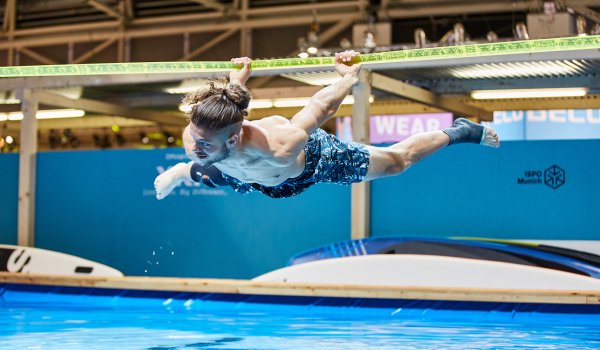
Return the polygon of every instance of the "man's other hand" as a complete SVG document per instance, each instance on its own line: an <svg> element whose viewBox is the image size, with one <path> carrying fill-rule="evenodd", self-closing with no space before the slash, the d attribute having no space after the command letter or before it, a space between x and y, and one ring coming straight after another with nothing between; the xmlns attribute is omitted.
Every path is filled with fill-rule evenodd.
<svg viewBox="0 0 600 350"><path fill-rule="evenodd" d="M355 51L351 50L347 50L347 51L335 53L335 69L343 78L346 74L350 74L357 77L361 67L360 63L358 63L358 59L359 53Z"/></svg>
<svg viewBox="0 0 600 350"><path fill-rule="evenodd" d="M245 85L250 76L251 72L251 59L247 57L241 57L239 58L235 58L231 59L231 62L236 65L243 65L240 70L231 70L229 77L231 83L236 83L241 85Z"/></svg>

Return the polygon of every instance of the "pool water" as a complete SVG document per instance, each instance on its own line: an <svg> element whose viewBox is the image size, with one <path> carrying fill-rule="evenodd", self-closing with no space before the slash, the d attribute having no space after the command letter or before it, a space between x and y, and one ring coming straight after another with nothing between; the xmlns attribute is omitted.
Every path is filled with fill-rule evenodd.
<svg viewBox="0 0 600 350"><path fill-rule="evenodd" d="M0 292L0 349L307 349L600 349L600 311L595 307L577 307L569 314L566 306L523 304L390 300L378 301L359 299L251 296L181 293L141 295L137 292L114 291L94 296L95 291L59 293L52 289L30 291L16 290L13 286Z"/></svg>

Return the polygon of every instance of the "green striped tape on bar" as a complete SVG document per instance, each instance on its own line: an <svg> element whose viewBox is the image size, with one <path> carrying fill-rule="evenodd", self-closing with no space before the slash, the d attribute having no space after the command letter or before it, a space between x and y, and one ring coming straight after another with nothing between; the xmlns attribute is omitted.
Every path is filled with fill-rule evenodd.
<svg viewBox="0 0 600 350"><path fill-rule="evenodd" d="M600 49L600 35L590 36L492 43L405 50L366 54L360 55L360 61L366 63L378 63L474 57L545 52L590 49ZM129 63L81 64L0 67L0 77L4 78L11 77L57 76L135 74L183 73L206 72L224 72L237 67L227 61L219 62L163 62ZM312 67L318 66L329 67L334 63L333 57L313 57L311 58L291 58L264 60L254 60L252 64L252 70L273 70L285 68Z"/></svg>

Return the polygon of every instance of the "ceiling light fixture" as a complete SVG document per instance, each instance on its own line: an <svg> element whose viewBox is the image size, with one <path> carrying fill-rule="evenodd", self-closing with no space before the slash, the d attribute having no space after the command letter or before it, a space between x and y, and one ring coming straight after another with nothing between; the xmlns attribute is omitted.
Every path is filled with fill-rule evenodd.
<svg viewBox="0 0 600 350"><path fill-rule="evenodd" d="M164 89L165 92L172 94L184 94L189 92L193 92L205 87L210 80L204 79L189 79L181 82L178 86Z"/></svg>
<svg viewBox="0 0 600 350"><path fill-rule="evenodd" d="M301 97L299 98L287 98L277 99L269 100L271 99L266 99L252 100L257 105L253 108L270 108L275 107L275 108L298 107L303 107L307 105L310 101L311 97ZM341 104L344 105L354 104L354 96L350 95L344 98ZM370 104L374 101L374 97L370 95L369 100Z"/></svg>
<svg viewBox="0 0 600 350"><path fill-rule="evenodd" d="M567 97L578 97L585 96L589 91L585 88L548 88L544 89L521 89L499 90L477 90L471 92L471 98L476 99L506 99L529 98Z"/></svg>
<svg viewBox="0 0 600 350"><path fill-rule="evenodd" d="M574 63L567 61L552 61L544 62L539 62L500 63L492 64L482 64L471 66L452 68L449 73L457 78L469 79L488 78L517 77L550 76L555 75L568 75L581 73L582 69Z"/></svg>
<svg viewBox="0 0 600 350"><path fill-rule="evenodd" d="M55 110L41 110L37 112L36 117L38 119L50 119L71 118L82 117L86 114L84 110L74 109L57 109ZM23 112L11 112L9 113L0 113L0 121L18 121L23 119Z"/></svg>
<svg viewBox="0 0 600 350"><path fill-rule="evenodd" d="M319 31L320 27L317 18L317 14L315 9L313 9L313 21L310 27L310 29L307 35L307 47L306 52L311 55L314 55L318 53L320 46L320 42Z"/></svg>
<svg viewBox="0 0 600 350"><path fill-rule="evenodd" d="M298 49L298 57L303 58L308 58L309 56L308 51L307 53L308 45L306 39L303 37L299 37L297 41Z"/></svg>
<svg viewBox="0 0 600 350"><path fill-rule="evenodd" d="M56 88L48 89L47 91L66 97L70 99L77 99L81 98L83 92L83 88L79 86L73 86L75 87L61 88ZM0 91L0 104L20 104L21 100L17 98L14 90L9 91Z"/></svg>
<svg viewBox="0 0 600 350"><path fill-rule="evenodd" d="M317 86L325 86L330 85L340 80L340 75L336 72L308 72L306 73L292 73L282 74L281 76L289 79L301 82L307 84Z"/></svg>
<svg viewBox="0 0 600 350"><path fill-rule="evenodd" d="M250 101L248 109L255 109L268 108L272 108L273 106L273 101L268 99L256 99Z"/></svg>

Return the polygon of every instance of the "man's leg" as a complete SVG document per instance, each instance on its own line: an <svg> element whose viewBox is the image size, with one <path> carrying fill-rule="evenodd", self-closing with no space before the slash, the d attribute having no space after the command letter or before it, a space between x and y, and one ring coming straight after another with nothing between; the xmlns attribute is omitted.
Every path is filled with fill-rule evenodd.
<svg viewBox="0 0 600 350"><path fill-rule="evenodd" d="M364 181L367 181L383 177L396 175L401 173L420 160L447 146L450 141L448 135L441 131L433 131L416 134L399 143L386 147L381 147L367 146L370 153L369 169Z"/></svg>
<svg viewBox="0 0 600 350"><path fill-rule="evenodd" d="M471 143L478 143L492 147L499 147L499 142L498 137L495 131L490 128L483 128L477 124L465 121L465 119L457 119L451 128L446 129L443 131L434 131L421 133L413 135L401 142L388 147L379 147L367 146L370 153L370 159L368 172L364 180L367 181L383 177L396 175L401 173L417 162L432 154L450 144L460 143L464 142ZM477 135L475 131L479 130Z"/></svg>

